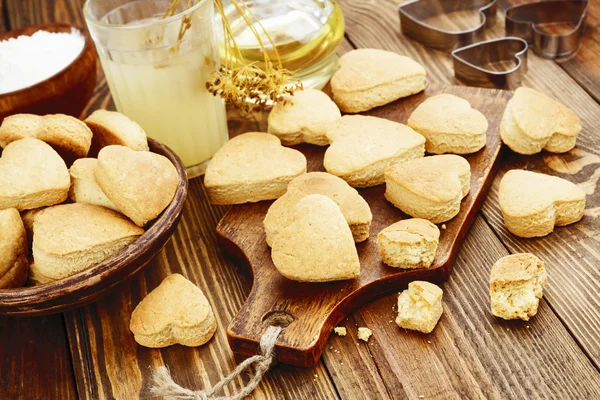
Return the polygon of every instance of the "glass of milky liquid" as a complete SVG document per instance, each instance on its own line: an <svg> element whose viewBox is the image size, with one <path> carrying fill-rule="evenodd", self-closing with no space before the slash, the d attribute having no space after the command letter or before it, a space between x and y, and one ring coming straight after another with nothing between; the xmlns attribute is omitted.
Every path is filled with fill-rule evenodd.
<svg viewBox="0 0 600 400"><path fill-rule="evenodd" d="M181 1L176 15L162 19L170 4L171 0L87 0L84 6L84 13L91 35L94 40L110 90L118 111L140 124L149 136L165 144L174 150L182 160L190 178L203 174L210 159L228 139L228 134L225 108L222 100L209 94L204 84L219 67L219 58L213 4L213 0L202 0L188 10L184 10L187 1ZM178 40L183 19L192 22L182 38Z"/></svg>

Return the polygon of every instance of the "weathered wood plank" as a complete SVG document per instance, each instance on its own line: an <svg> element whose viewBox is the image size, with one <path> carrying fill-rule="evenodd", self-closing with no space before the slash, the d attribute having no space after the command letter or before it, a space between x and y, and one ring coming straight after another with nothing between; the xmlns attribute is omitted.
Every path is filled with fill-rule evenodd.
<svg viewBox="0 0 600 400"><path fill-rule="evenodd" d="M492 194L485 205L484 214L504 243L513 252L528 249L545 260L557 259L556 265L569 265L570 274L564 273L549 290L548 300L552 307L596 365L600 365L598 344L600 340L600 319L597 294L600 290L600 281L597 267L600 263L600 246L594 236L598 229L596 219L589 217L575 225L576 231L564 227L565 232L586 232L591 236L584 238L585 234L575 233L566 236L555 234L540 240L518 240L509 234L502 234L503 225L498 218L492 218L491 213L498 213L497 202ZM388 0L374 3L355 0L341 0L348 28L347 34L352 43L360 47L372 47L388 49L413 57L426 67L429 82L449 82L454 80L451 58L448 54L429 49L401 35L399 29L396 7L400 1ZM592 156L600 154L600 122L597 117L600 113L600 105L554 61L540 58L530 51L528 55L529 68L523 84L551 95L575 110L581 118L584 128L578 140L578 147ZM589 192L593 191L600 175L591 165L578 176L570 177L577 182L586 182ZM501 20L489 33L490 38L503 35L503 25ZM589 214L594 215L600 205L594 197L588 199ZM564 243L558 251L553 242L560 237ZM580 252L576 258L571 255L574 249ZM566 159L577 158L575 155L566 154ZM532 162L536 157L520 158ZM500 177L496 177L495 188L499 183Z"/></svg>
<svg viewBox="0 0 600 400"><path fill-rule="evenodd" d="M525 159L512 154L507 160L494 184L483 210L484 215L502 241L511 252L532 252L546 262L549 274L554 284L549 286L547 293L547 299L559 317L581 344L583 348L600 370L600 335L598 331L600 327L600 296L598 296L600 285L600 193L596 190L600 174L600 158L598 151L587 148L583 145L564 155L543 154ZM568 226L556 228L555 232L543 238L531 239L518 238L506 230L498 203L498 189L501 176L510 168L522 168L555 175L577 183L588 193L585 215L581 222Z"/></svg>
<svg viewBox="0 0 600 400"><path fill-rule="evenodd" d="M5 4L6 0L0 0L0 34L5 32L11 30L10 27L8 16L6 12L6 6Z"/></svg>
<svg viewBox="0 0 600 400"><path fill-rule="evenodd" d="M77 399L76 390L62 315L51 315L51 316L31 318L0 317L0 381L0 399Z"/></svg>
<svg viewBox="0 0 600 400"><path fill-rule="evenodd" d="M168 365L176 381L185 386L198 389L214 384L236 367L236 363L227 343L224 329L242 304L250 289L251 281L247 271L237 269L218 248L214 228L226 208L209 206L201 179L191 180L190 191L179 227L170 242L156 260L130 282L125 283L104 299L92 305L65 315L74 362L76 378L80 397L88 399L105 398L127 399L147 396L153 367ZM207 345L197 348L174 346L160 350L145 348L136 344L128 327L132 310L147 293L159 284L164 277L173 272L180 272L201 288L212 305L218 322L218 328L214 338ZM338 398L337 393L321 362L313 370L279 366L267 375L256 392L255 397L271 399ZM230 387L230 392L242 388L243 378L237 378Z"/></svg>
<svg viewBox="0 0 600 400"><path fill-rule="evenodd" d="M557 398L597 398L600 394L600 376L588 359L579 349L576 343L545 301L541 301L538 314L530 321L505 321L491 315L489 301L489 275L493 262L508 253L495 237L483 219L479 218L465 241L451 277L444 285L444 314L434 331L428 335L401 329L391 320L395 318L396 296L388 296L360 309L365 325L375 329L368 346L390 392L405 391L409 398L444 399ZM556 286L559 279L551 270L549 288Z"/></svg>

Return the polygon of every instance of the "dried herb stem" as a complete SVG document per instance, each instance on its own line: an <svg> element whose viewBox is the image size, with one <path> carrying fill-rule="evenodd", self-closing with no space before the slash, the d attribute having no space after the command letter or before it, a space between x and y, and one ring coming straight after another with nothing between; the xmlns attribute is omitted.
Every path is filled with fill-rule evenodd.
<svg viewBox="0 0 600 400"><path fill-rule="evenodd" d="M249 63L245 62L244 57L236 41L235 36L226 15L222 0L213 0L215 7L222 18L224 41L224 56L223 65L206 83L207 90L214 95L222 97L226 103L231 104L248 114L267 109L275 102L285 101L286 95L292 94L297 90L302 90L302 84L298 82L290 82L290 77L294 74L283 67L276 45L260 21L248 6L244 0L230 0L234 8L240 15L258 42L263 54L264 64L264 71L257 62ZM181 41L191 26L191 19L187 16L182 19L178 40ZM173 0L164 15L165 18L176 14L180 4L181 0ZM200 0L187 0L186 11ZM267 49L266 42L273 50L273 61ZM263 41L263 34L267 41Z"/></svg>

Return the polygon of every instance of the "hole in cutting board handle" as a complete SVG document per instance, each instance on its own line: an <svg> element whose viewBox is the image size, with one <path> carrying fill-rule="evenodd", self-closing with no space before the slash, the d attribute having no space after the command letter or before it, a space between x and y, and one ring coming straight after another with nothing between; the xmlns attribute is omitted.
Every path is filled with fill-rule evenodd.
<svg viewBox="0 0 600 400"><path fill-rule="evenodd" d="M263 324L270 326L278 326L284 328L288 326L294 321L294 317L286 311L281 311L277 310L275 311L270 311L264 314L262 318Z"/></svg>

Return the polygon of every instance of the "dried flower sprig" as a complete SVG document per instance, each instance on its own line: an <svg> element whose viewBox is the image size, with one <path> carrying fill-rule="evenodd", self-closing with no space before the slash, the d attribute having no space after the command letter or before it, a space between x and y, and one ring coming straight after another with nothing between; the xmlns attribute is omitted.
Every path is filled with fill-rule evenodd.
<svg viewBox="0 0 600 400"><path fill-rule="evenodd" d="M224 38L224 54L223 65L206 83L207 90L213 95L222 97L226 103L234 106L243 112L249 114L268 109L273 103L285 101L286 96L303 89L301 82L294 82L290 79L294 73L284 68L275 45L268 33L243 0L229 0L243 19L256 38L263 53L264 69L260 67L258 63L246 63L238 46L223 6L222 0L213 0L215 6L222 18ZM191 20L187 17L182 20L179 35L180 41L191 26ZM170 6L166 12L165 17L175 15L181 0L172 0ZM274 51L274 61L268 54L266 45L262 38L261 31ZM200 0L188 0L184 9L188 9Z"/></svg>

